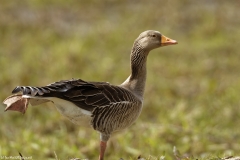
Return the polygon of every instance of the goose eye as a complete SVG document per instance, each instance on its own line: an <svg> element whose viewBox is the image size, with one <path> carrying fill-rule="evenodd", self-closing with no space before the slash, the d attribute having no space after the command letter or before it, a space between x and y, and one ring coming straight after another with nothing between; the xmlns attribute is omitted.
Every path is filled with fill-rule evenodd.
<svg viewBox="0 0 240 160"><path fill-rule="evenodd" d="M153 33L152 37L156 37L155 33L154 35Z"/></svg>

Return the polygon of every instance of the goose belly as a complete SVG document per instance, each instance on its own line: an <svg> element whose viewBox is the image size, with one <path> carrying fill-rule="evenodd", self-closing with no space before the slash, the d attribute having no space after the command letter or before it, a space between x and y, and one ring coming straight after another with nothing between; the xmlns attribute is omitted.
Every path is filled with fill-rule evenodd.
<svg viewBox="0 0 240 160"><path fill-rule="evenodd" d="M51 101L53 101L56 107L59 112L73 123L78 125L85 126L90 126L90 124L92 117L91 118L92 113L90 111L84 110L80 108L74 104L65 100L57 98L50 98Z"/></svg>

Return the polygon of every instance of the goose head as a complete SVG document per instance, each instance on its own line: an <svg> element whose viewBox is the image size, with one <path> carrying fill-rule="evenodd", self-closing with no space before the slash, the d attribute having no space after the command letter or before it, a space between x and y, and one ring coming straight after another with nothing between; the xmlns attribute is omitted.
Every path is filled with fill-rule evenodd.
<svg viewBox="0 0 240 160"><path fill-rule="evenodd" d="M177 41L175 40L173 40L161 34L160 32L152 30L148 30L143 32L139 35L139 36L135 41L136 44L137 42L139 46L140 45L142 49L149 51L156 48L164 46L177 44Z"/></svg>

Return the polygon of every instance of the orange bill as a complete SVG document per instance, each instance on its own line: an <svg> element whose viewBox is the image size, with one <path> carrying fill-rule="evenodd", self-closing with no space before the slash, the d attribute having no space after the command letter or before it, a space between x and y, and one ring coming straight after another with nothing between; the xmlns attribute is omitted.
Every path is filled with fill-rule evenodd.
<svg viewBox="0 0 240 160"><path fill-rule="evenodd" d="M175 40L173 40L163 35L161 37L161 44L162 46L171 45L177 44L179 43Z"/></svg>

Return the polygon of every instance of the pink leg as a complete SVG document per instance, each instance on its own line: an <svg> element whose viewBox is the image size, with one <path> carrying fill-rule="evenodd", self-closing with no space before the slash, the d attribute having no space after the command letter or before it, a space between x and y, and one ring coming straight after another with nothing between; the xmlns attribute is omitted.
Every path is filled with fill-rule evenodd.
<svg viewBox="0 0 240 160"><path fill-rule="evenodd" d="M108 142L101 141L100 144L100 151L99 160L104 160L104 154L106 149L107 143Z"/></svg>

